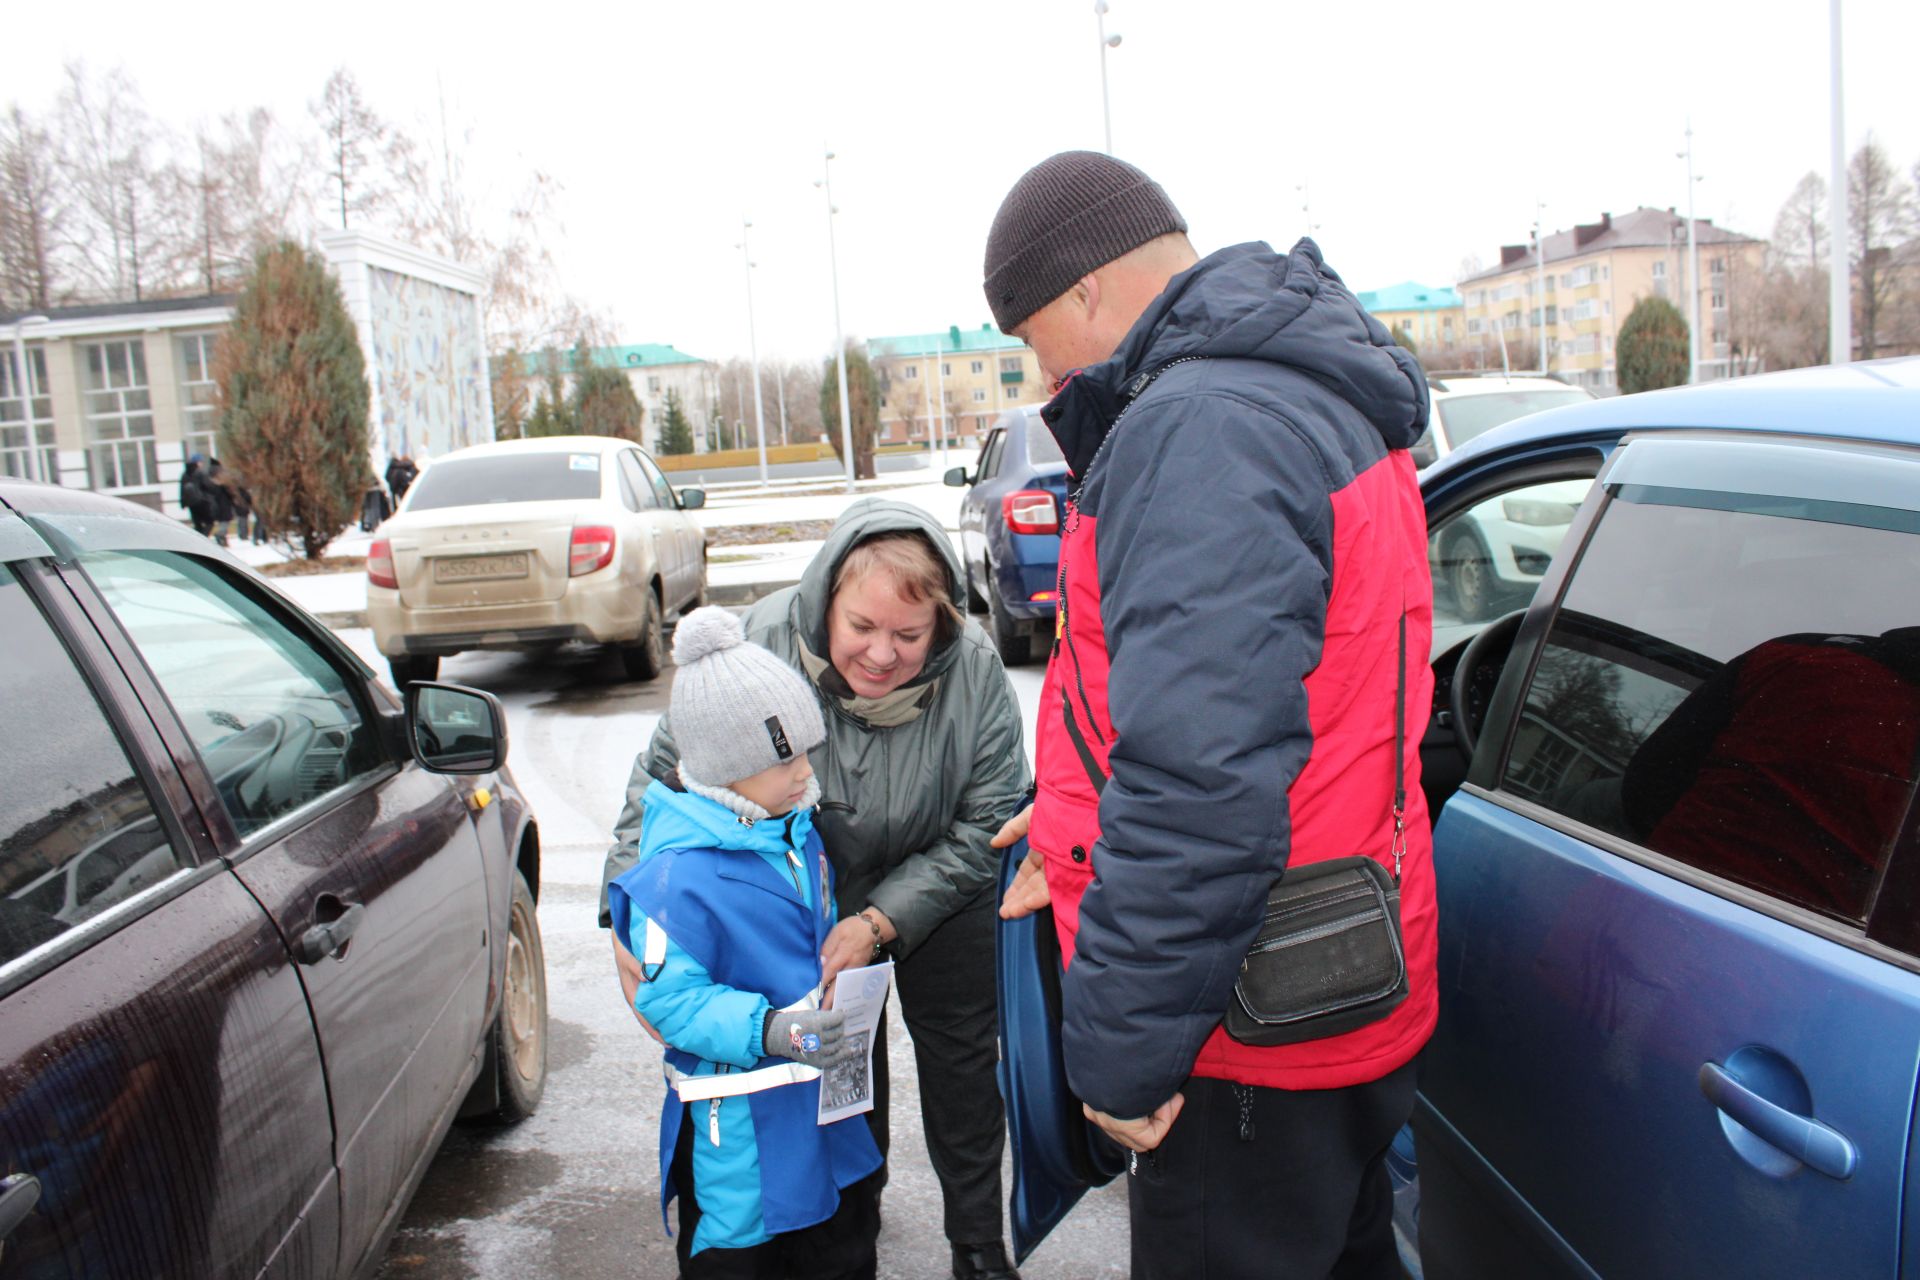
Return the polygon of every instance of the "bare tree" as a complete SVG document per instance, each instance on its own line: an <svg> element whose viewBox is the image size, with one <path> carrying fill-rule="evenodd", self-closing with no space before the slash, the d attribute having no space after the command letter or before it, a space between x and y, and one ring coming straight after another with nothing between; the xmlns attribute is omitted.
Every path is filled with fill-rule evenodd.
<svg viewBox="0 0 1920 1280"><path fill-rule="evenodd" d="M65 193L52 135L16 104L0 124L0 305L44 311L65 295L65 283L57 255L66 216Z"/></svg>
<svg viewBox="0 0 1920 1280"><path fill-rule="evenodd" d="M1778 262L1792 268L1816 267L1826 260L1827 232L1827 185L1820 175L1810 171L1801 178L1776 217L1771 245Z"/></svg>
<svg viewBox="0 0 1920 1280"><path fill-rule="evenodd" d="M1857 299L1858 341L1860 357L1871 360L1878 352L1880 344L1880 319L1894 299L1905 263L1894 251L1912 233L1914 217L1914 189L1889 161L1885 151L1871 135L1854 154L1848 168L1849 224Z"/></svg>
<svg viewBox="0 0 1920 1280"><path fill-rule="evenodd" d="M309 108L324 137L328 179L337 192L337 206L342 228L349 226L353 215L369 215L393 208L397 190L414 161L410 142L369 107L351 73L341 66L328 78L319 100Z"/></svg>
<svg viewBox="0 0 1920 1280"><path fill-rule="evenodd" d="M57 122L62 166L73 186L75 216L68 223L65 245L71 252L81 287L97 296L140 299L151 272L150 262L165 255L155 247L166 225L158 218L160 200L150 156L160 139L134 84L123 68L93 77L80 62L66 67L67 82L57 106Z"/></svg>

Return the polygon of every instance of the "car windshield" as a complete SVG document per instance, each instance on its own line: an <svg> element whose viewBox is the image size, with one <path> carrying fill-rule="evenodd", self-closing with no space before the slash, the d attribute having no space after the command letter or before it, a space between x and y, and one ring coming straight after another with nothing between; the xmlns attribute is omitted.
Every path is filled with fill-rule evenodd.
<svg viewBox="0 0 1920 1280"><path fill-rule="evenodd" d="M1028 426L1028 447L1031 464L1037 466L1064 462L1064 456L1052 432L1043 421L1037 417Z"/></svg>
<svg viewBox="0 0 1920 1280"><path fill-rule="evenodd" d="M430 465L408 494L407 510L418 511L463 506L558 500L597 499L601 494L601 454L557 451L504 454L443 460Z"/></svg>
<svg viewBox="0 0 1920 1280"><path fill-rule="evenodd" d="M1589 394L1576 388L1517 390L1495 393L1454 396L1435 401L1434 407L1446 429L1448 441L1455 448L1494 427L1532 413L1590 399Z"/></svg>

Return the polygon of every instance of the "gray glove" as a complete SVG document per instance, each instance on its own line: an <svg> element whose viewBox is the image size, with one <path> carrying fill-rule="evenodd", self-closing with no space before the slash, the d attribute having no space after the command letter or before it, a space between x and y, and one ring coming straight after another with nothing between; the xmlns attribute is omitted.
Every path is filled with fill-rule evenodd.
<svg viewBox="0 0 1920 1280"><path fill-rule="evenodd" d="M769 1009L763 1024L763 1046L766 1054L786 1058L824 1071L849 1060L854 1056L854 1044L845 1034L845 1015L839 1010L783 1010Z"/></svg>

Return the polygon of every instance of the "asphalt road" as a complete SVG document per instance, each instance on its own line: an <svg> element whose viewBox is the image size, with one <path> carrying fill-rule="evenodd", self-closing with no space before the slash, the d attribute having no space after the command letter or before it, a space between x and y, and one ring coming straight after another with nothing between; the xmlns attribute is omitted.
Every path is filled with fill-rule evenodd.
<svg viewBox="0 0 1920 1280"><path fill-rule="evenodd" d="M457 1277L551 1277L584 1280L663 1280L676 1274L672 1243L661 1228L655 1148L661 1089L658 1047L638 1029L620 994L596 911L601 863L633 758L666 705L671 673L647 685L624 681L616 657L565 649L552 659L475 652L445 661L441 676L491 690L502 698L510 724L510 768L538 815L544 840L539 915L544 942L550 1013L549 1078L542 1106L532 1119L509 1129L456 1128L433 1163L386 1255L380 1280L452 1280ZM880 1242L880 1275L887 1280L924 1280L949 1273L938 1189L922 1142L912 1050L901 1018L889 1018L894 1101L891 1175ZM1116 1183L1087 1198L1021 1270L1028 1280L1077 1280L1126 1274L1127 1238L1123 1184ZM1031 725L1041 668L1016 669L1013 679ZM370 633L347 631L342 637L373 662Z"/></svg>
<svg viewBox="0 0 1920 1280"><path fill-rule="evenodd" d="M742 467L724 467L674 471L668 475L676 488L756 481L760 478L757 463ZM844 468L835 458L821 461L801 463L770 463L768 468L769 480L786 481L814 478L827 478L844 475ZM882 454L875 456L876 472L881 475L903 472L926 472L929 467L929 454L925 451L909 454ZM966 454L974 456L970 445Z"/></svg>

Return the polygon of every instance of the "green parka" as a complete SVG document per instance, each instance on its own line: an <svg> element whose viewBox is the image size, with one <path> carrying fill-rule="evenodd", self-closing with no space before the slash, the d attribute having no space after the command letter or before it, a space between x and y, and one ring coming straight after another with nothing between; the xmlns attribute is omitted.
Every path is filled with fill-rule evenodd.
<svg viewBox="0 0 1920 1280"><path fill-rule="evenodd" d="M821 704L827 743L811 758L823 795L815 820L836 873L840 914L846 916L872 904L885 913L899 931L893 954L908 956L933 930L995 882L998 854L987 842L1022 803L1030 783L1019 706L1003 665L982 629L969 619L958 637L932 651L921 674L887 699L898 719L901 699L918 689L917 716L880 728L855 713L855 700L822 690L819 680L838 681L831 667L810 681ZM827 624L830 588L841 561L859 543L879 534L909 530L925 537L944 559L954 586L954 603L964 611L964 574L946 534L930 514L903 503L870 497L854 503L839 519L799 583L760 600L744 617L746 635L805 674L828 655ZM623 873L638 857L643 795L652 778L667 774L678 761L668 717L662 717L647 749L637 758L605 865L603 882ZM609 919L603 884L600 923ZM817 661L802 662L802 641Z"/></svg>

